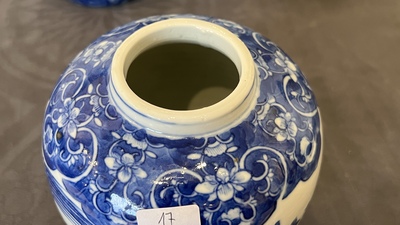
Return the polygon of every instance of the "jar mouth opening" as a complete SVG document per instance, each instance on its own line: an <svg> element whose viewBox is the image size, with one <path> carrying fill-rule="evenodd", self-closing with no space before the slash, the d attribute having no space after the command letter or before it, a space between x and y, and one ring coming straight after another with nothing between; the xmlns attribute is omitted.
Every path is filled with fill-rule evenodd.
<svg viewBox="0 0 400 225"><path fill-rule="evenodd" d="M145 101L162 108L181 111L198 109L210 106L226 98L234 89L237 85L239 80L239 75L235 64L227 57L219 51L196 44L188 43L163 43L147 50L134 59L129 67L126 78L128 85L134 93Z"/></svg>
<svg viewBox="0 0 400 225"><path fill-rule="evenodd" d="M118 99L124 102L125 107L147 117L168 123L187 124L199 123L206 120L212 120L220 118L236 110L245 101L252 89L255 77L255 68L253 60L249 51L243 42L234 34L228 30L218 25L201 20L188 18L171 18L148 25L138 30L121 43L114 55L111 67L111 82L112 86L111 95L112 100ZM126 79L128 70L133 61L142 53L154 47L171 43L182 43L195 44L216 50L223 54L232 61L236 68L239 76L239 80L233 91L227 96L218 102L202 108L185 110L176 110L159 107L144 100L137 95L129 86Z"/></svg>

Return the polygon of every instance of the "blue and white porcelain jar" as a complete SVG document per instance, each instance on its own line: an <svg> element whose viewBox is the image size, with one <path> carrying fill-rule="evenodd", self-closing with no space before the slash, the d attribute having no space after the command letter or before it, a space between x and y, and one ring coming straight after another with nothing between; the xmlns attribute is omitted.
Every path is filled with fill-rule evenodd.
<svg viewBox="0 0 400 225"><path fill-rule="evenodd" d="M200 212L200 220L202 225L229 224L235 225L254 224L297 224L302 216L315 188L321 164L321 127L319 111L310 87L296 64L275 44L258 33L229 21L193 15L168 15L147 18L129 23L100 37L80 53L70 64L60 78L48 103L44 120L43 153L47 173L56 204L67 224L137 224L136 214L139 210L190 205L197 205ZM226 74L225 66L233 68L233 74ZM179 106L168 104L175 101Z"/></svg>
<svg viewBox="0 0 400 225"><path fill-rule="evenodd" d="M96 7L94 8L103 7L107 7L112 6L119 5L128 1L129 0L72 0L72 1L81 5L83 5L89 7Z"/></svg>

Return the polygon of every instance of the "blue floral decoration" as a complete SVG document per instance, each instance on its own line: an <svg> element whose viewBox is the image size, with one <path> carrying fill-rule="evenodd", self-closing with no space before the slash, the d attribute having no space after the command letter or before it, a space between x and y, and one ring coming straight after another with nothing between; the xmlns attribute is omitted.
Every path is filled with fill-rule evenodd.
<svg viewBox="0 0 400 225"><path fill-rule="evenodd" d="M57 204L64 216L74 224L136 224L136 212L141 209L168 207L197 204L201 214L201 223L205 225L226 224L264 224L275 211L278 199L288 197L299 182L307 181L316 170L321 155L321 141L320 118L314 96L303 74L288 56L272 42L249 29L229 21L213 18L189 15L170 15L152 17L132 22L103 35L84 50L74 59L60 78L48 103L44 120L43 153L50 185ZM239 125L226 129L214 136L190 136L178 139L170 139L148 134L144 127L138 127L122 116L110 101L107 86L110 81L110 66L113 55L123 40L142 27L161 20L184 17L202 20L217 24L231 31L243 41L251 53L258 71L259 94L255 108Z"/></svg>

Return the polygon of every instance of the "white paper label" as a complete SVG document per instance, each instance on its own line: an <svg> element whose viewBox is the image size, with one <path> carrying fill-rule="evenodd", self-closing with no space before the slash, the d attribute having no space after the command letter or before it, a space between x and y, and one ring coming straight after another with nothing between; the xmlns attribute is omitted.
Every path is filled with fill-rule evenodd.
<svg viewBox="0 0 400 225"><path fill-rule="evenodd" d="M137 219L138 225L201 225L200 218L200 213L198 205L189 205L187 206L182 206L165 208L149 209L145 209L137 211Z"/></svg>

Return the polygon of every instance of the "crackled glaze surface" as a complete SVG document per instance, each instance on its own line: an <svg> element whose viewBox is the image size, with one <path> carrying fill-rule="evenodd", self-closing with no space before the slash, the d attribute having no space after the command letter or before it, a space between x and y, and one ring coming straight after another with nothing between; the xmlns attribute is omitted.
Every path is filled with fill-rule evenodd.
<svg viewBox="0 0 400 225"><path fill-rule="evenodd" d="M278 201L287 198L300 183L306 182L318 169L321 151L321 141L320 118L313 94L302 73L287 55L273 43L259 34L232 22L218 19L188 15L168 15L135 21L103 35L77 56L60 78L48 103L44 122L43 151L47 172L56 202L65 219L74 224L136 224L136 211L140 209L196 204L200 207L202 224L263 224L267 222L280 223L268 220L275 211L280 210ZM249 49L257 69L259 90L254 108L237 126L227 127L216 135L191 136L169 139L160 135L149 134L146 129L123 117L110 100L108 90L110 66L113 55L120 44L135 31L149 24L174 17L188 17L211 22L224 27L239 37ZM298 223L298 218L293 218L293 224ZM301 217L303 212L296 216Z"/></svg>

